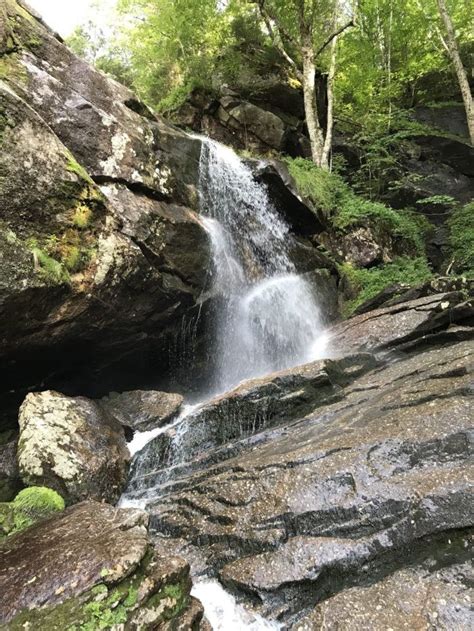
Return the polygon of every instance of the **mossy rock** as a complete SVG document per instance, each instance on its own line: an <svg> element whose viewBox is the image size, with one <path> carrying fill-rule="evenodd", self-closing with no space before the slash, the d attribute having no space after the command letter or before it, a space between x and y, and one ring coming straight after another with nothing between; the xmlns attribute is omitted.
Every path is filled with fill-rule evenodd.
<svg viewBox="0 0 474 631"><path fill-rule="evenodd" d="M46 487L30 487L20 491L12 502L0 504L0 536L11 535L21 531L29 527L35 523L58 512L62 511L65 507L65 503L62 497L55 491Z"/></svg>

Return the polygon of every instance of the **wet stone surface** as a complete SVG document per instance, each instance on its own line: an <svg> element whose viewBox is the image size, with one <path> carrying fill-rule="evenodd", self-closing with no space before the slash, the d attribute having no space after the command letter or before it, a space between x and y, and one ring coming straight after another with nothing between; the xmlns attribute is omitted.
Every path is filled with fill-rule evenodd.
<svg viewBox="0 0 474 631"><path fill-rule="evenodd" d="M315 608L308 628L337 628L335 621L326 627L319 623L320 603L333 596L342 610L347 606L343 595L364 584L369 573L382 590L392 574L393 599L404 598L403 572L412 562L417 567L407 572L416 588L412 607L415 612L429 584L415 563L446 543L452 533L468 533L474 521L472 494L472 333L463 315L470 306L444 294L397 305L395 316L406 320L405 329L394 327L392 309L374 311L341 325L341 343L372 348L376 356L369 353L312 364L250 382L194 411L181 434L179 426L150 444L138 455L128 497L145 502L158 549L170 549L191 559L197 572L211 567L228 588L259 607L265 615L278 616L295 626ZM456 547L449 564L456 565L463 555L464 545ZM376 324L373 339L365 335L370 318ZM365 596L360 596L361 629L366 619L363 610ZM278 401L273 412L268 402Z"/></svg>

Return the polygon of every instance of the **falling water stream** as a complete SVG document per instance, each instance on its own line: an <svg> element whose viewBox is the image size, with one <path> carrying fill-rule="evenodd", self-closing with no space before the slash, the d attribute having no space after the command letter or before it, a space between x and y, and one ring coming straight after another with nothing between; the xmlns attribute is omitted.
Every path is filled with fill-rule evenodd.
<svg viewBox="0 0 474 631"><path fill-rule="evenodd" d="M318 306L312 287L296 270L289 253L292 238L286 223L272 204L264 186L256 182L250 168L231 149L211 140L202 138L199 187L202 222L210 237L213 254L212 284L214 294L222 298L217 314L213 334L217 361L208 399L214 394L226 392L243 380L256 377L318 359L324 355L326 340ZM277 623L267 621L238 605L230 594L226 593L217 581L205 580L196 583L193 593L203 602L207 616L215 631L262 631L281 628ZM186 406L181 416L171 426L136 435L129 446L134 454L160 434L172 431L162 482L169 481L175 467L186 461L186 450L181 448L187 432L192 425L189 421L199 405ZM147 500L159 498L159 489L155 487L137 499L133 493L125 494L121 501L121 506L146 506ZM137 457L134 464L135 478L155 454L144 449Z"/></svg>
<svg viewBox="0 0 474 631"><path fill-rule="evenodd" d="M288 227L271 202L265 187L255 181L251 169L231 149L211 140L203 142L200 164L200 184L201 208L204 225L211 238L214 263L214 290L225 297L225 303L217 317L216 335L217 363L214 386L218 392L227 391L244 379L260 376L316 359L324 336L317 303L310 285L303 277L297 274L289 255L291 239Z"/></svg>

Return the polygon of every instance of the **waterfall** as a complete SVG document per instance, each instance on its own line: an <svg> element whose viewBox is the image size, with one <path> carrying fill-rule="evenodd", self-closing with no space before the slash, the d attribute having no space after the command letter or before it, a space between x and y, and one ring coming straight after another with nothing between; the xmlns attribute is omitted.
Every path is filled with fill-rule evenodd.
<svg viewBox="0 0 474 631"><path fill-rule="evenodd" d="M255 181L251 170L231 149L206 138L202 138L199 180L200 201L202 222L209 235L213 253L212 288L216 304L215 319L212 323L212 341L216 362L214 382L210 387L210 393L199 402L184 407L180 416L172 424L148 432L136 434L129 446L133 454L139 452L134 459L128 489L121 498L120 505L142 507L159 499L163 489L180 477L193 456L193 441L206 426L195 421L210 395L229 390L243 380L263 375L324 357L326 340L315 295L309 283L297 272L289 254L292 240L287 224L272 204L265 187ZM199 580L192 591L203 603L214 631L230 631L243 629L265 631L281 629L281 625L267 620L239 605L216 580ZM227 418L224 422L239 423L239 418Z"/></svg>
<svg viewBox="0 0 474 631"><path fill-rule="evenodd" d="M260 376L319 358L324 348L323 327L314 294L306 280L297 274L289 255L291 239L287 225L270 201L266 188L255 181L251 170L231 149L209 139L202 139L199 180L201 210L204 225L210 236L213 251L214 273L213 283L215 293L225 298L217 314L215 327L217 364L214 387L219 393L228 390L243 380Z"/></svg>

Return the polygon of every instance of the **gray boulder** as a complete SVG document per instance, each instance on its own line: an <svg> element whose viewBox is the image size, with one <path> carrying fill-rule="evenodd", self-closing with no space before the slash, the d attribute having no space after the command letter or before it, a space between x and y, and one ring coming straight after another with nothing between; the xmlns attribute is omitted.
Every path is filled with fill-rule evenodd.
<svg viewBox="0 0 474 631"><path fill-rule="evenodd" d="M122 428L116 419L106 412L96 403L83 397L71 398L52 391L30 393L21 406L19 416L20 433L18 451L18 459L21 478L26 485L46 486L57 490L69 505L87 499L104 500L113 503L118 500L126 482L130 457Z"/></svg>
<svg viewBox="0 0 474 631"><path fill-rule="evenodd" d="M203 614L201 605L190 597L189 566L181 558L154 555L147 532L148 517L143 511L116 509L108 505L90 501L76 505L58 516L35 525L18 535L6 539L0 548L0 578L2 585L0 596L0 623L12 630L31 628L40 631L62 631L66 628L115 628L123 625L132 630L198 629ZM189 626L179 626L183 621Z"/></svg>

